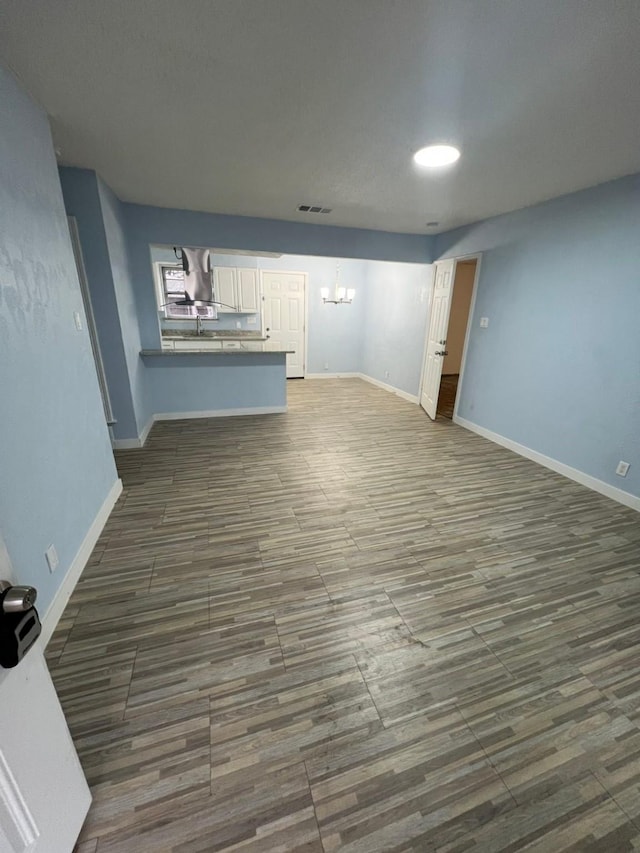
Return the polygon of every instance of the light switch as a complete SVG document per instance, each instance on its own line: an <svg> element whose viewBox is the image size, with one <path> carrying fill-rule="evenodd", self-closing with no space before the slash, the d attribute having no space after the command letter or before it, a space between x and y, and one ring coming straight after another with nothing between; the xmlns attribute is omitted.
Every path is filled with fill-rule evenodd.
<svg viewBox="0 0 640 853"><path fill-rule="evenodd" d="M73 312L75 326L78 331L81 331L83 327L82 323L82 319L80 314L77 310Z"/></svg>
<svg viewBox="0 0 640 853"><path fill-rule="evenodd" d="M481 317L480 320L480 327L483 328L487 328L489 324L489 318L487 317Z"/></svg>
<svg viewBox="0 0 640 853"><path fill-rule="evenodd" d="M50 572L53 573L59 565L59 560L55 546L52 544L46 549L45 554L46 560L49 567Z"/></svg>

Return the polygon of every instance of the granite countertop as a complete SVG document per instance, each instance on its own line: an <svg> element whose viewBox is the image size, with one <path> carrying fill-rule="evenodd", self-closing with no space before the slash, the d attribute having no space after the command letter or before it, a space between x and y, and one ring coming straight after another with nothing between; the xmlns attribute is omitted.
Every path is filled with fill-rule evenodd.
<svg viewBox="0 0 640 853"><path fill-rule="evenodd" d="M230 330L202 331L199 336L195 330L172 330L164 329L162 332L162 339L174 341L179 340L190 340L195 338L199 338L205 340L241 340L264 341L269 337L264 335L260 331L244 330Z"/></svg>
<svg viewBox="0 0 640 853"><path fill-rule="evenodd" d="M211 356L225 356L275 354L289 354L296 351L280 349L275 350L261 349L244 349L240 348L216 349L205 348L201 349L144 349L140 351L140 356L157 356L168 357L202 355Z"/></svg>

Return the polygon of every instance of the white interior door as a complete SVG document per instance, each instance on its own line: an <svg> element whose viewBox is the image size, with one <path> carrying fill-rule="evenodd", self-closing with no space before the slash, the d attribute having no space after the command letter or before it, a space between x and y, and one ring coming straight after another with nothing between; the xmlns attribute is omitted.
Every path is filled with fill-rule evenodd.
<svg viewBox="0 0 640 853"><path fill-rule="evenodd" d="M14 669L0 669L0 852L5 853L71 853L89 808L91 796L43 656L42 641L38 640ZM15 582L7 552L0 535L0 578Z"/></svg>
<svg viewBox="0 0 640 853"><path fill-rule="evenodd" d="M455 260L447 260L436 263L434 288L425 353L425 361L423 369L423 379L420 403L430 417L435 420L442 372L443 361L446 350L446 340L453 285L455 265Z"/></svg>
<svg viewBox="0 0 640 853"><path fill-rule="evenodd" d="M306 277L304 273L280 272L270 272L264 271L262 275L265 315L265 331L269 337L266 348L270 350L284 349L293 351L287 355L287 378L304 378L305 356L305 331L304 326Z"/></svg>

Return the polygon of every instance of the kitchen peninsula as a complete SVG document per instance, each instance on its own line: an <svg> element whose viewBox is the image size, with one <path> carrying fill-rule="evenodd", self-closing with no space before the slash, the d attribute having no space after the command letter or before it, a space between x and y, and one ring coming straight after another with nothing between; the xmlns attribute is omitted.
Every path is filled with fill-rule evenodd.
<svg viewBox="0 0 640 853"><path fill-rule="evenodd" d="M211 342L207 345L193 339L187 342L193 346L185 349L146 349L139 352L144 365L150 408L156 420L182 418L281 413L287 410L286 379L286 350L268 350L269 341L251 341L251 349L244 342L236 348L211 348Z"/></svg>

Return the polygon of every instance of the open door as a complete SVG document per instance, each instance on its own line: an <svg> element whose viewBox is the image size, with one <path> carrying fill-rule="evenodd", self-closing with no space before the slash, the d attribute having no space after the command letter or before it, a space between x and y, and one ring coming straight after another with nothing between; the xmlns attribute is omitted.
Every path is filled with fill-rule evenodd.
<svg viewBox="0 0 640 853"><path fill-rule="evenodd" d="M0 668L0 852L5 853L71 853L89 808L91 796L43 656L40 638L13 669ZM0 535L0 579L14 583L13 572L5 546Z"/></svg>
<svg viewBox="0 0 640 853"><path fill-rule="evenodd" d="M430 417L435 420L444 358L446 354L446 341L456 260L452 259L436 262L434 288L425 353L425 361L423 369L423 380L420 403Z"/></svg>

